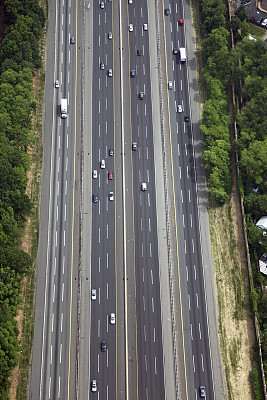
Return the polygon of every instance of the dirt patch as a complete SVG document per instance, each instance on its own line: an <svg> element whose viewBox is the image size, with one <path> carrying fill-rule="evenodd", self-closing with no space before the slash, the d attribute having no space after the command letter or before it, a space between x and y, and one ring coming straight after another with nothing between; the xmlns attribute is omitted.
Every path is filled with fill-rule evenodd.
<svg viewBox="0 0 267 400"><path fill-rule="evenodd" d="M238 195L233 193L229 203L220 208L211 208L209 212L212 246L214 262L216 271L216 279L218 298L218 310L219 332L222 360L223 360L228 390L229 400L249 400L253 399L253 394L250 376L253 365L253 345L255 341L254 325L249 305L249 285L246 260L240 209Z"/></svg>

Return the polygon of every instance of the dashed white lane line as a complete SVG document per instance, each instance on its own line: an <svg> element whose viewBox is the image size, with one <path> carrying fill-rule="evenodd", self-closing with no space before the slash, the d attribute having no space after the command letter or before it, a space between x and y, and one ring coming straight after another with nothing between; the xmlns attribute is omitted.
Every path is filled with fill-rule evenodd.
<svg viewBox="0 0 267 400"><path fill-rule="evenodd" d="M197 307L199 310L199 304L198 293L196 293L196 301Z"/></svg>
<svg viewBox="0 0 267 400"><path fill-rule="evenodd" d="M55 255L54 266L54 277L56 274L56 264L57 266L56 262L57 260Z"/></svg>
<svg viewBox="0 0 267 400"><path fill-rule="evenodd" d="M57 247L57 231L56 229L55 236L55 247Z"/></svg>
<svg viewBox="0 0 267 400"><path fill-rule="evenodd" d="M67 150L69 147L69 135L67 133Z"/></svg>
<svg viewBox="0 0 267 400"><path fill-rule="evenodd" d="M150 241L149 248L150 256L152 259L152 245Z"/></svg>
<svg viewBox="0 0 267 400"><path fill-rule="evenodd" d="M143 229L142 224L142 218L141 216L140 223L140 225L141 233Z"/></svg>
<svg viewBox="0 0 267 400"><path fill-rule="evenodd" d="M58 382L58 398L60 398L60 394L61 384L61 378L59 375Z"/></svg>
<svg viewBox="0 0 267 400"><path fill-rule="evenodd" d="M196 266L194 265L193 269L194 267L194 278L196 281Z"/></svg>
<svg viewBox="0 0 267 400"><path fill-rule="evenodd" d="M64 281L62 284L62 303L64 300Z"/></svg>
<svg viewBox="0 0 267 400"><path fill-rule="evenodd" d="M51 329L53 333L54 321L54 312L52 315L52 328Z"/></svg>
<svg viewBox="0 0 267 400"><path fill-rule="evenodd" d="M107 241L108 239L109 227L107 223L106 231Z"/></svg>
<svg viewBox="0 0 267 400"><path fill-rule="evenodd" d="M189 180L189 167L187 165L187 177Z"/></svg>
<svg viewBox="0 0 267 400"><path fill-rule="evenodd" d="M144 111L146 117L146 112L147 114L146 109L146 103L145 106L145 108Z"/></svg>
<svg viewBox="0 0 267 400"><path fill-rule="evenodd" d="M145 312L145 296L143 296L143 308Z"/></svg>
<svg viewBox="0 0 267 400"><path fill-rule="evenodd" d="M146 343L146 329L144 324L144 339Z"/></svg>
<svg viewBox="0 0 267 400"><path fill-rule="evenodd" d="M172 22L170 22L170 30L172 34Z"/></svg>
<svg viewBox="0 0 267 400"><path fill-rule="evenodd" d="M98 320L98 339L100 336L100 320Z"/></svg>
<svg viewBox="0 0 267 400"><path fill-rule="evenodd" d="M101 22L100 19L100 14L98 15L99 19L98 17L99 21L98 20L99 27Z"/></svg>
<svg viewBox="0 0 267 400"><path fill-rule="evenodd" d="M108 281L107 284L107 288L106 286L107 294L107 301L109 297L108 294L109 294L108 289Z"/></svg>
<svg viewBox="0 0 267 400"><path fill-rule="evenodd" d="M143 64L143 73L145 76L145 64Z"/></svg>
<svg viewBox="0 0 267 400"><path fill-rule="evenodd" d="M57 204L56 217L56 221L58 221L58 206Z"/></svg>
<svg viewBox="0 0 267 400"><path fill-rule="evenodd" d="M155 328L153 328L153 338L154 344L156 341L156 335Z"/></svg>
<svg viewBox="0 0 267 400"><path fill-rule="evenodd" d="M188 307L190 311L191 309L191 305L190 296L188 293Z"/></svg>
<svg viewBox="0 0 267 400"><path fill-rule="evenodd" d="M143 11L141 6L140 11L141 18L143 18Z"/></svg>
<svg viewBox="0 0 267 400"><path fill-rule="evenodd" d="M136 107L137 111L137 116L138 114L138 103Z"/></svg>
<svg viewBox="0 0 267 400"><path fill-rule="evenodd" d="M189 188L188 193L188 198L190 204L191 201L191 193Z"/></svg>
<svg viewBox="0 0 267 400"><path fill-rule="evenodd" d="M99 90L100 92L101 82L100 77L99 79Z"/></svg>
<svg viewBox="0 0 267 400"><path fill-rule="evenodd" d="M98 296L99 304L101 304L101 288L99 288L98 292Z"/></svg>
<svg viewBox="0 0 267 400"><path fill-rule="evenodd" d="M200 341L202 339L201 326L199 322L199 335Z"/></svg>
<svg viewBox="0 0 267 400"><path fill-rule="evenodd" d="M55 283L53 286L53 302L54 304L55 296Z"/></svg>
<svg viewBox="0 0 267 400"><path fill-rule="evenodd" d="M178 142L177 149L178 155L180 158L180 146ZM178 132L177 131L177 133L178 133Z"/></svg>
<svg viewBox="0 0 267 400"><path fill-rule="evenodd" d="M145 367L147 373L147 362L146 353L144 356L145 362Z"/></svg>
<svg viewBox="0 0 267 400"><path fill-rule="evenodd" d="M101 103L99 99L99 115L101 112Z"/></svg>
<svg viewBox="0 0 267 400"><path fill-rule="evenodd" d="M186 265L186 279L188 283L189 277L188 268Z"/></svg>
<svg viewBox="0 0 267 400"><path fill-rule="evenodd" d="M204 363L203 354L201 354L201 360L202 370L204 373Z"/></svg>
<svg viewBox="0 0 267 400"><path fill-rule="evenodd" d="M175 64L173 59L173 73L175 69Z"/></svg>
<svg viewBox="0 0 267 400"><path fill-rule="evenodd" d="M144 284L144 268L142 268L142 281Z"/></svg>
<svg viewBox="0 0 267 400"><path fill-rule="evenodd" d="M62 359L62 343L61 341L60 348L60 354L59 361L61 365Z"/></svg>
<svg viewBox="0 0 267 400"><path fill-rule="evenodd" d="M66 232L64 229L63 236L63 242L65 248L66 242Z"/></svg>
<svg viewBox="0 0 267 400"><path fill-rule="evenodd" d="M147 125L145 129L146 133L146 140L148 136L147 137L148 131Z"/></svg>
<svg viewBox="0 0 267 400"><path fill-rule="evenodd" d="M61 326L60 330L61 328L61 332L62 334L63 326L63 313L61 313Z"/></svg>
<svg viewBox="0 0 267 400"><path fill-rule="evenodd" d="M154 300L152 296L152 311L154 314Z"/></svg>
<svg viewBox="0 0 267 400"><path fill-rule="evenodd" d="M192 324L190 324L190 329L191 339L193 342L193 329Z"/></svg>
<svg viewBox="0 0 267 400"><path fill-rule="evenodd" d="M187 254L187 243L185 239L184 241L184 246L185 254Z"/></svg>
<svg viewBox="0 0 267 400"><path fill-rule="evenodd" d="M148 171L147 169L147 181L149 184L150 180L149 169Z"/></svg>
<svg viewBox="0 0 267 400"><path fill-rule="evenodd" d="M146 159L148 160L149 157L148 152L148 147L146 147Z"/></svg>
<svg viewBox="0 0 267 400"><path fill-rule="evenodd" d="M63 258L63 267L62 272L64 276L65 264L65 255Z"/></svg>
<svg viewBox="0 0 267 400"><path fill-rule="evenodd" d="M65 197L67 194L67 186L68 184L66 179L65 184Z"/></svg>
<svg viewBox="0 0 267 400"><path fill-rule="evenodd" d="M182 92L183 88L183 81L181 79L180 84L180 89Z"/></svg>
<svg viewBox="0 0 267 400"><path fill-rule="evenodd" d="M108 104L108 99L106 97L106 110L107 112Z"/></svg>
<svg viewBox="0 0 267 400"><path fill-rule="evenodd" d="M195 363L194 354L193 357L192 361L193 365L193 371L195 374Z"/></svg>
<svg viewBox="0 0 267 400"><path fill-rule="evenodd" d="M185 228L185 217L183 213L183 219L182 217L183 221L183 228Z"/></svg>
<svg viewBox="0 0 267 400"><path fill-rule="evenodd" d="M99 374L99 355L98 353L97 360L97 370Z"/></svg>
<svg viewBox="0 0 267 400"><path fill-rule="evenodd" d="M185 149L185 154L187 157L187 146L186 141L184 145Z"/></svg>
<svg viewBox="0 0 267 400"><path fill-rule="evenodd" d="M150 196L148 192L148 205L150 208Z"/></svg>
<svg viewBox="0 0 267 400"><path fill-rule="evenodd" d="M151 220L149 217L148 222L149 228L149 232L151 232Z"/></svg>
<svg viewBox="0 0 267 400"><path fill-rule="evenodd" d="M176 12L175 10L176 14L178 11L177 6L177 2L176 5Z"/></svg>
<svg viewBox="0 0 267 400"><path fill-rule="evenodd" d="M98 262L99 260L98 264L99 268L98 267L99 270L99 274L100 272L100 268L101 262L99 261L101 261L99 256L99 258Z"/></svg>
<svg viewBox="0 0 267 400"><path fill-rule="evenodd" d="M181 188L181 201L183 204L183 192Z"/></svg>
<svg viewBox="0 0 267 400"><path fill-rule="evenodd" d="M157 358L155 357L154 367L155 369L155 375L157 375Z"/></svg>
<svg viewBox="0 0 267 400"><path fill-rule="evenodd" d="M192 229L192 214L190 214L190 226Z"/></svg>
<svg viewBox="0 0 267 400"><path fill-rule="evenodd" d="M179 165L179 176L181 180L181 167Z"/></svg>
<svg viewBox="0 0 267 400"><path fill-rule="evenodd" d="M192 253L194 253L194 241L192 237Z"/></svg>
<svg viewBox="0 0 267 400"><path fill-rule="evenodd" d="M143 259L144 252L143 250L144 250L143 244L142 242L141 249L141 255Z"/></svg>
<svg viewBox="0 0 267 400"><path fill-rule="evenodd" d="M49 379L49 398L50 400L51 390L51 376Z"/></svg>
<svg viewBox="0 0 267 400"><path fill-rule="evenodd" d="M106 266L108 270L109 267L109 254L107 251L106 260Z"/></svg>
<svg viewBox="0 0 267 400"><path fill-rule="evenodd" d="M100 245L101 240L100 235L101 237L101 230L99 226L99 230L98 228L99 232L98 237L99 243Z"/></svg>
<svg viewBox="0 0 267 400"><path fill-rule="evenodd" d="M151 283L153 286L153 272L151 268Z"/></svg>

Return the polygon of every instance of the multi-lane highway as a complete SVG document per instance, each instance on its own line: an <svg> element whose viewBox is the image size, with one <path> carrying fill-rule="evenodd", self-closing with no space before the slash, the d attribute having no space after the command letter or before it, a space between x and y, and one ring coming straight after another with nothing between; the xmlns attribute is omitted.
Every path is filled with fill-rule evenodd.
<svg viewBox="0 0 267 400"><path fill-rule="evenodd" d="M178 55L173 54L173 48L188 47L186 32L192 32L189 6L174 2L169 3L108 0L94 3L64 0L50 4L48 43L55 43L48 51L49 62L47 68L44 162L42 182L42 208L31 390L31 398L38 399L74 398L123 399L151 399L200 398L199 386L205 385L207 398L215 398L216 386L214 382L212 349L210 345L209 322L211 306L207 306L203 249L200 226L199 205L192 109L190 102L190 66L194 52L188 52L187 62L181 63ZM66 120L60 118L59 105L62 98L68 98L68 115ZM53 87L56 79L61 83L59 88ZM69 42L73 35L75 44ZM218 387L222 386L219 376Z"/></svg>

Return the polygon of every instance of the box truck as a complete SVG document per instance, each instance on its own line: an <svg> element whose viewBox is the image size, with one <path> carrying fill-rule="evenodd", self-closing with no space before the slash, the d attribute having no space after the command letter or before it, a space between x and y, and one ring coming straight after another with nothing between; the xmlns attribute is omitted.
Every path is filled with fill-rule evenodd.
<svg viewBox="0 0 267 400"><path fill-rule="evenodd" d="M61 118L63 118L63 119L67 118L67 99L62 99L61 102Z"/></svg>
<svg viewBox="0 0 267 400"><path fill-rule="evenodd" d="M181 47L180 50L180 60L181 62L185 62L186 60L186 48Z"/></svg>

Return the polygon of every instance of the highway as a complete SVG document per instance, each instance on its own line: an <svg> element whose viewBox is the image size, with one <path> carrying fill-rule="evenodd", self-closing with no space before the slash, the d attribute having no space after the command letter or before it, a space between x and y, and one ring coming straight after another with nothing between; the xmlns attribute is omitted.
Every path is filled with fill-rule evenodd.
<svg viewBox="0 0 267 400"><path fill-rule="evenodd" d="M76 163L76 123L77 53L76 44L70 44L71 35L76 37L77 15L76 3L67 0L50 5L49 19L51 27L48 32L48 43L55 44L48 47L47 59L46 104L45 110L43 171L41 185L41 200L40 231L36 293L35 326L32 365L30 398L38 399L74 398L75 388L75 379L69 377L75 377L77 316L78 233L77 196L74 183L77 178L79 182L79 170ZM68 99L68 115L66 119L61 119L59 105L62 97ZM55 88L55 80L59 80L59 88Z"/></svg>

